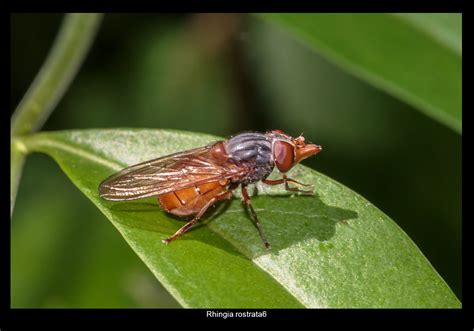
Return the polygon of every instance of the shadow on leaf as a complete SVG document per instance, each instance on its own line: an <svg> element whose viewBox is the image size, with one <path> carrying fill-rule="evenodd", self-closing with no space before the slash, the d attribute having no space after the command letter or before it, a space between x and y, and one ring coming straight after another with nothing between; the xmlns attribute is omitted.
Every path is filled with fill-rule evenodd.
<svg viewBox="0 0 474 331"><path fill-rule="evenodd" d="M250 219L251 215L245 205L234 198L217 204L209 209L201 221L177 240L198 240L215 244L215 240L208 241L208 231L204 231L209 225L226 239L242 250L248 257L253 258L269 253L278 253L278 251L309 239L314 238L321 242L320 249L325 250L333 248L330 241L335 234L337 224L349 226L348 220L356 219L359 215L354 211L327 205L316 195L312 196L281 194L277 195L269 195L253 196L252 202L267 237L272 246L270 251L265 250L256 228ZM121 224L149 231L158 232L166 237L171 235L188 220L192 219L192 217L183 218L164 213L155 202L122 202L111 206L110 211L119 214L125 213L127 216L118 220ZM221 248L226 249L226 245L216 244ZM154 213L153 217L148 213Z"/></svg>
<svg viewBox="0 0 474 331"><path fill-rule="evenodd" d="M217 230L242 249L252 258L268 253L276 253L280 250L312 238L324 244L319 247L324 250L332 248L330 241L335 235L337 225L350 226L347 221L359 218L357 212L328 205L321 200L318 195L310 196L301 195L297 196L283 194L279 195L256 196L252 198L252 202L268 240L273 248L269 251L265 250L256 228L251 221L249 210L242 204L237 208L221 213L220 219L213 221Z"/></svg>

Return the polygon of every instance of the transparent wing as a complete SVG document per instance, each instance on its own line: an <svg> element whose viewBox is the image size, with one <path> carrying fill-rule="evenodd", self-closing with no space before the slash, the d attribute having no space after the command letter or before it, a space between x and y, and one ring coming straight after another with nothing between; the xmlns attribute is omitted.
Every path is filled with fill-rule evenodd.
<svg viewBox="0 0 474 331"><path fill-rule="evenodd" d="M242 169L232 164L224 165L218 163L210 152L210 146L207 146L181 152L138 164L124 169L104 180L99 186L99 192L101 197L107 200L120 201L130 200L159 195L166 193L209 182L243 175L245 169Z"/></svg>

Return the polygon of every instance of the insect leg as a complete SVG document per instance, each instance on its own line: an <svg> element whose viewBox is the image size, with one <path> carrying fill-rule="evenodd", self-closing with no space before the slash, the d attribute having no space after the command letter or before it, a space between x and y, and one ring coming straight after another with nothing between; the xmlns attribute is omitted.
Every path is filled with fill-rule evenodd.
<svg viewBox="0 0 474 331"><path fill-rule="evenodd" d="M271 245L270 244L267 240L264 233L261 225L259 221L256 213L252 206L250 197L248 193L246 185L242 185L241 188L243 199L246 204L249 208L253 217L251 217L252 220L256 226L258 230L265 247L267 250L271 249Z"/></svg>
<svg viewBox="0 0 474 331"><path fill-rule="evenodd" d="M216 196L208 201L201 209L192 220L188 222L178 230L171 236L161 241L165 244L168 244L172 241L176 239L191 228L193 226L194 226L203 215L209 207L213 205L215 202L226 199L230 198L232 196L232 192L231 191L228 191Z"/></svg>
<svg viewBox="0 0 474 331"><path fill-rule="evenodd" d="M285 189L288 191L298 192L308 194L313 194L315 193L311 190L303 190L296 188L290 187L288 184L289 182L297 184L302 186L306 186L307 187L312 185L304 184L302 183L290 178L287 178L284 174L282 179L274 180L270 180L266 179L262 182L268 185L274 185L285 184Z"/></svg>

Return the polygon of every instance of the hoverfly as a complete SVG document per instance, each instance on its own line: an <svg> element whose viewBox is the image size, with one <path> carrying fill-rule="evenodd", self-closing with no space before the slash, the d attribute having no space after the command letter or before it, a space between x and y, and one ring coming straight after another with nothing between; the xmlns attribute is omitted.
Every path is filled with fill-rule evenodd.
<svg viewBox="0 0 474 331"><path fill-rule="evenodd" d="M99 193L102 198L113 201L125 201L153 196L157 196L159 204L166 212L179 216L195 216L171 236L162 242L167 244L179 237L197 223L209 207L213 206L216 202L232 198L232 192L240 185L243 200L250 210L252 219L267 250L271 247L265 236L247 190L249 184L261 181L268 185L285 184L285 190L312 194L312 192L289 186L289 182L304 186L309 186L287 177L285 173L302 160L321 151L321 146L307 143L302 135L294 138L280 130L273 130L265 133L245 132L234 136L227 140L215 142L203 147L180 152L128 167L105 179L99 186ZM275 180L266 179L275 167L283 174L281 179Z"/></svg>

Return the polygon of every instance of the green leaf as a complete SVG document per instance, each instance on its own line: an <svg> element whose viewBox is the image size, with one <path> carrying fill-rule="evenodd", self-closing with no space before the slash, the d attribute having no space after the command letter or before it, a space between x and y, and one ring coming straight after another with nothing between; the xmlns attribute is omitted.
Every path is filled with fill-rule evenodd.
<svg viewBox="0 0 474 331"><path fill-rule="evenodd" d="M279 24L310 47L315 49L332 61L375 86L401 99L435 119L461 133L462 129L462 35L460 14L289 14L274 13L261 15Z"/></svg>
<svg viewBox="0 0 474 331"><path fill-rule="evenodd" d="M172 217L160 210L154 198L127 202L111 202L102 200L98 195L98 185L106 177L125 166L209 143L218 138L207 135L163 130L116 129L112 130L85 130L37 133L23 140L29 151L39 151L51 155L74 183L110 220L137 254L174 297L185 307L448 307L460 307L460 302L407 235L389 218L363 198L342 185L309 168L299 165L289 173L292 178L315 185L317 194L313 196L294 196L280 188L258 186L260 194L252 199L267 236L273 247L270 252L265 251L256 229L251 222L238 198L222 203L198 226L167 246L160 242L184 224L182 220Z"/></svg>

